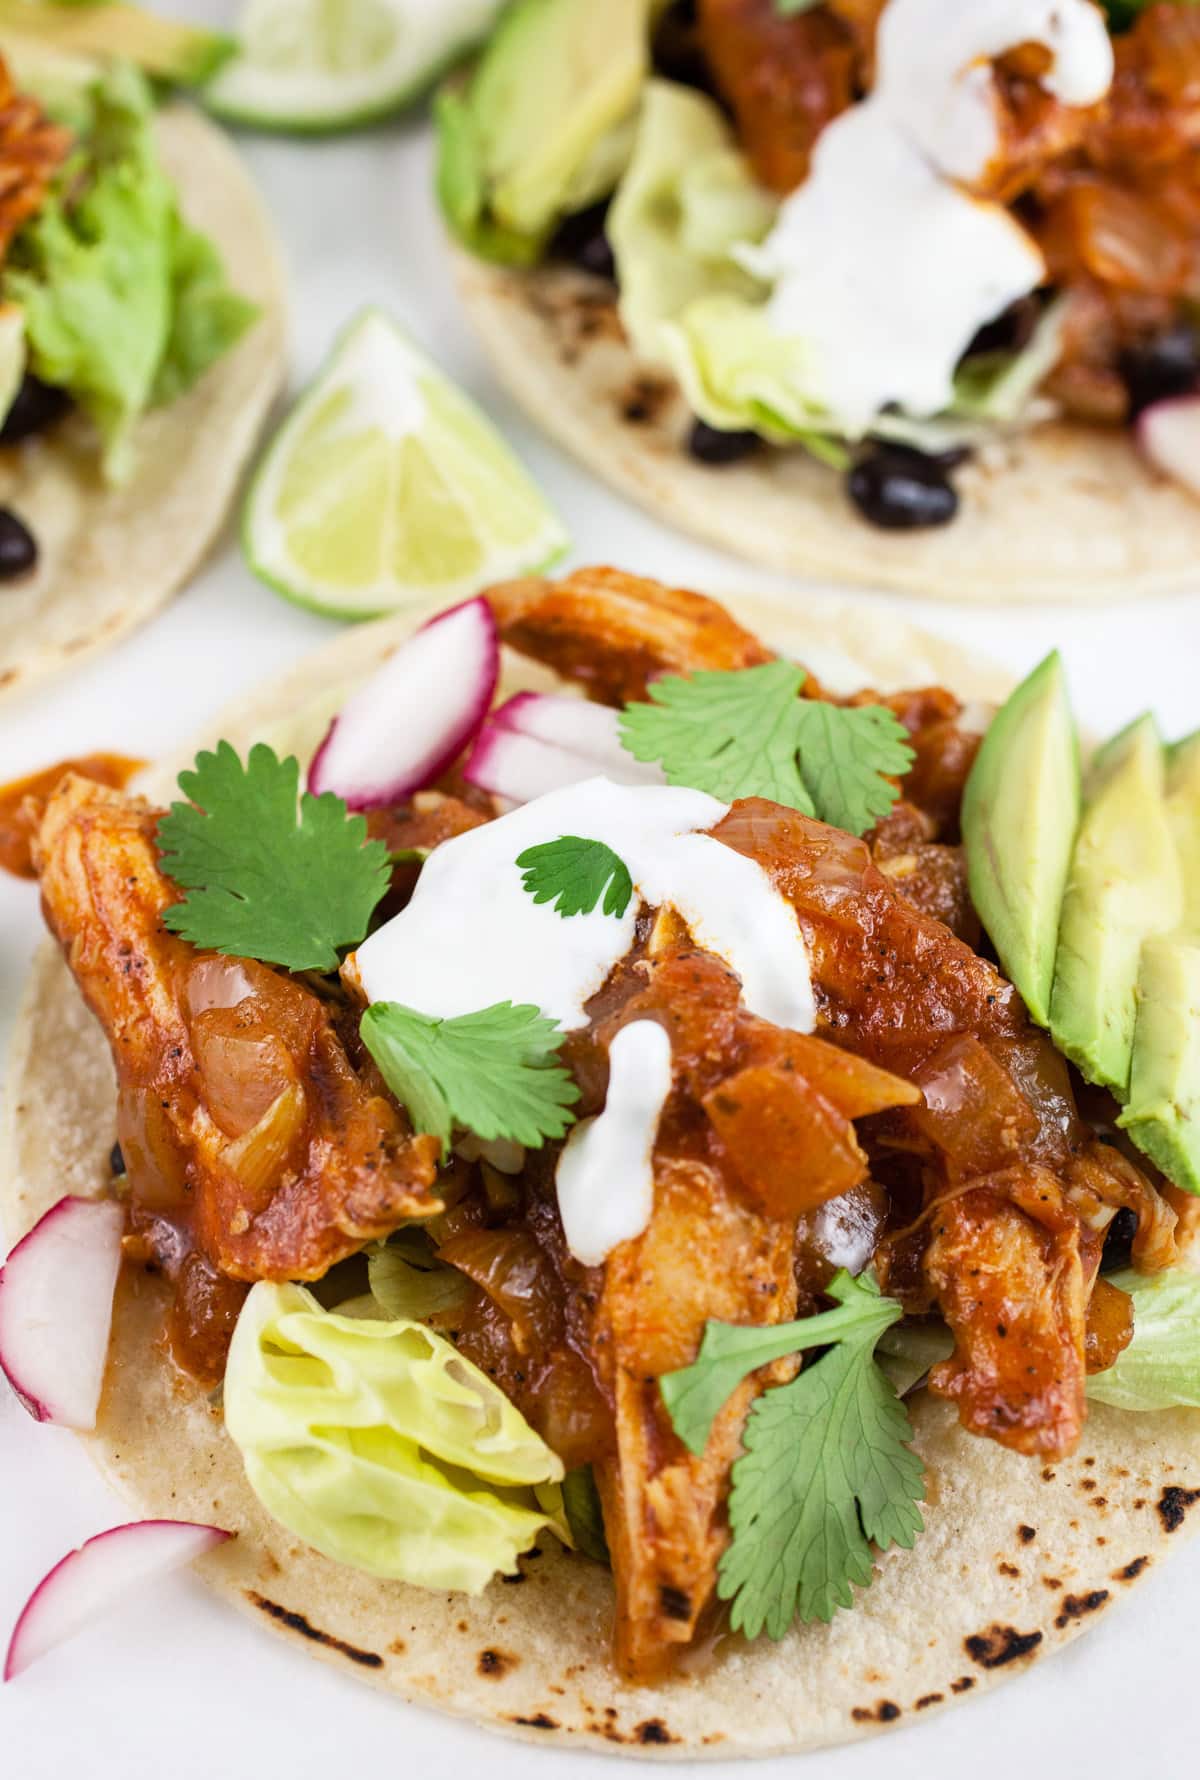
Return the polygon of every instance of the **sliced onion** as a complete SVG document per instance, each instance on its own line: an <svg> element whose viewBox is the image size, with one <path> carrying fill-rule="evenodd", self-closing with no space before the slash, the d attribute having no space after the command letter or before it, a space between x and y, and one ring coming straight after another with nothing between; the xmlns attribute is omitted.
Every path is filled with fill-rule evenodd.
<svg viewBox="0 0 1200 1780"><path fill-rule="evenodd" d="M1155 402L1144 409L1137 420L1137 438L1143 453L1154 466L1194 494L1200 496L1200 395L1184 395Z"/></svg>
<svg viewBox="0 0 1200 1780"><path fill-rule="evenodd" d="M37 1420L81 1430L95 1428L111 1327L113 1298L120 1262L124 1215L117 1202L66 1197L60 1200L13 1250L0 1270L0 1368L24 1405Z"/></svg>
<svg viewBox="0 0 1200 1780"><path fill-rule="evenodd" d="M96 1536L61 1560L38 1584L20 1614L7 1650L3 1679L9 1682L42 1656L108 1610L119 1598L139 1585L192 1562L232 1536L223 1529L189 1522L150 1520L120 1525Z"/></svg>
<svg viewBox="0 0 1200 1780"><path fill-rule="evenodd" d="M312 760L307 787L315 794L333 790L354 811L395 804L438 778L478 731L490 707L499 675L499 638L491 608L480 596L439 615L398 648L341 709Z"/></svg>

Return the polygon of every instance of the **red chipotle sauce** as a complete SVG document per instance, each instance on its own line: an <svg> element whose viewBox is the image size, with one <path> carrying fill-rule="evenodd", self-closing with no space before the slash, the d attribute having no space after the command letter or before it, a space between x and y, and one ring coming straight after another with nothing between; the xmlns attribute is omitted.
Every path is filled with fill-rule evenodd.
<svg viewBox="0 0 1200 1780"><path fill-rule="evenodd" d="M32 841L48 799L64 775L74 772L116 789L122 789L145 764L142 760L111 753L100 753L64 760L0 787L0 869L20 878L32 879L36 876L31 855Z"/></svg>

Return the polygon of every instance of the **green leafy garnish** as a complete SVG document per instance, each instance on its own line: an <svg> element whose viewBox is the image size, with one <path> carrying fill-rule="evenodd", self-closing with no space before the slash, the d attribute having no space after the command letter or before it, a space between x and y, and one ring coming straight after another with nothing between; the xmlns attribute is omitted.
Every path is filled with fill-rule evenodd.
<svg viewBox="0 0 1200 1780"><path fill-rule="evenodd" d="M569 1528L577 1549L597 1562L609 1566L611 1561L604 1526L601 1502L591 1465L586 1465L567 1472L562 1485L563 1504Z"/></svg>
<svg viewBox="0 0 1200 1780"><path fill-rule="evenodd" d="M1200 1410L1200 1274L1182 1268L1147 1276L1130 1269L1107 1276L1109 1284L1128 1293L1134 1302L1134 1338L1108 1369L1087 1377L1088 1401L1103 1403L1124 1411L1149 1412L1182 1406Z"/></svg>
<svg viewBox="0 0 1200 1780"><path fill-rule="evenodd" d="M367 1008L361 1020L361 1035L394 1095L407 1109L415 1130L438 1136L447 1155L456 1124L484 1139L506 1138L532 1148L563 1135L575 1119L569 1109L579 1097L578 1088L557 1055L562 1035L556 1024L533 1006L501 1002L476 1013L440 1020L394 1002L380 1001Z"/></svg>
<svg viewBox="0 0 1200 1780"><path fill-rule="evenodd" d="M558 913L564 917L593 912L603 897L603 914L623 917L634 891L628 868L615 852L600 841L577 836L562 836L558 840L528 848L517 857L516 865L523 870L523 886L539 904L553 901Z"/></svg>
<svg viewBox="0 0 1200 1780"><path fill-rule="evenodd" d="M214 752L200 752L193 769L180 773L179 785L189 803L176 802L157 827L162 867L188 894L164 912L164 924L198 947L280 965L292 971L337 969L340 950L359 943L389 882L388 852L383 842L369 841L364 817L349 815L343 801L331 793L299 796L300 767L294 756L280 761L268 745L255 744L244 766L233 747L223 740Z"/></svg>
<svg viewBox="0 0 1200 1780"><path fill-rule="evenodd" d="M924 1524L917 1504L923 1495L923 1466L910 1446L911 1426L906 1409L873 1356L878 1337L903 1314L897 1301L882 1297L869 1275L856 1280L842 1270L827 1288L838 1308L789 1325L748 1329L710 1322L694 1365L662 1378L660 1388L677 1432L693 1452L702 1450L714 1417L743 1378L767 1362L818 1344L830 1350L788 1384L768 1390L755 1402L746 1421L743 1456L733 1465L729 1515L733 1538L721 1561L717 1593L732 1602L731 1624L747 1636L782 1637L793 1619L830 1621L836 1608L852 1606L851 1584L868 1585L872 1576L871 1545L911 1547Z"/></svg>
<svg viewBox="0 0 1200 1780"><path fill-rule="evenodd" d="M900 719L884 706L845 707L799 696L807 674L790 662L777 661L750 668L665 677L650 685L648 702L626 705L621 724L622 743L639 761L660 761L669 783L704 791L725 801L756 796L789 806L858 836L890 811L898 794L889 777L904 775L915 756Z"/></svg>

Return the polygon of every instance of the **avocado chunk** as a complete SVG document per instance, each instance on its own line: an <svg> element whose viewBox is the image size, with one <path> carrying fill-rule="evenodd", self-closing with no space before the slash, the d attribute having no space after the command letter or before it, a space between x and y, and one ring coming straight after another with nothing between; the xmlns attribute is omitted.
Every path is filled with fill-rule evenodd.
<svg viewBox="0 0 1200 1780"><path fill-rule="evenodd" d="M1138 1003L1128 1104L1117 1122L1172 1183L1191 1193L1200 1195L1200 935L1193 941L1176 937L1150 940L1143 947L1138 985Z"/></svg>
<svg viewBox="0 0 1200 1780"><path fill-rule="evenodd" d="M1124 1100L1129 1088L1141 950L1146 940L1173 932L1182 914L1181 875L1167 811L1164 748L1154 719L1148 714L1129 726L1096 754L1085 787L1084 806L1063 902L1050 1011L1050 1029L1055 1042L1090 1080L1108 1087Z"/></svg>
<svg viewBox="0 0 1200 1780"><path fill-rule="evenodd" d="M0 0L0 30L4 31L6 55L12 46L20 59L22 44L70 57L106 59L120 58L134 63L151 76L180 85L199 85L208 80L236 49L233 38L157 14L119 0L97 4L29 4L29 0Z"/></svg>
<svg viewBox="0 0 1200 1780"><path fill-rule="evenodd" d="M971 898L1005 972L1023 998L1033 1020L1049 1026L1051 993L1061 908L1079 816L1081 798L1079 748L1060 656L1054 651L1018 686L990 724L967 782L961 813Z"/></svg>
<svg viewBox="0 0 1200 1780"><path fill-rule="evenodd" d="M1166 780L1168 815L1182 875L1183 907L1180 929L1188 938L1200 942L1200 730L1172 746L1168 751Z"/></svg>
<svg viewBox="0 0 1200 1780"><path fill-rule="evenodd" d="M439 202L449 225L472 252L511 263L534 263L561 216L587 207L612 191L632 150L635 112L649 71L652 0L518 0L504 15L464 88L446 88L437 103Z"/></svg>

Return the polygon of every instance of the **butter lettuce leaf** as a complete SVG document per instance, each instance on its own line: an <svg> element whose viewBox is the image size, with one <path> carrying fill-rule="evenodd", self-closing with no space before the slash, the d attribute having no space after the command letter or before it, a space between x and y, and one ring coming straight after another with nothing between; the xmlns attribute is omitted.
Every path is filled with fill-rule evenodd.
<svg viewBox="0 0 1200 1780"><path fill-rule="evenodd" d="M662 80L651 80L645 89L633 152L608 214L607 231L617 268L622 322L637 355L648 363L667 362L660 325L677 317L697 298L718 295L755 298L764 288L730 256L732 247L762 240L776 217L778 201L758 185L735 145L732 130L715 102L695 90Z"/></svg>
<svg viewBox="0 0 1200 1780"><path fill-rule="evenodd" d="M324 1311L311 1293L296 1285L261 1282L252 1289L239 1318L225 1374L224 1405L227 1430L242 1454L248 1481L269 1514L334 1562L423 1587L479 1593L497 1573L508 1573L546 1526L570 1542L562 1505L563 1465L493 1382L436 1333L411 1320L374 1320Z"/></svg>
<svg viewBox="0 0 1200 1780"><path fill-rule="evenodd" d="M1134 1331L1131 1343L1110 1368L1087 1378L1088 1399L1127 1411L1146 1412L1178 1407L1200 1408L1200 1273L1179 1268L1148 1276L1131 1269L1107 1276L1111 1284L1131 1294L1134 1307Z"/></svg>
<svg viewBox="0 0 1200 1780"><path fill-rule="evenodd" d="M23 310L30 369L45 382L66 389L100 432L105 475L119 482L132 468L130 432L138 417L157 402L174 399L241 335L257 311L228 288L216 249L181 219L174 187L160 162L154 130L154 100L146 80L131 66L116 63L91 87L79 111L87 123L80 145L44 208L18 234L0 280L0 295Z"/></svg>

